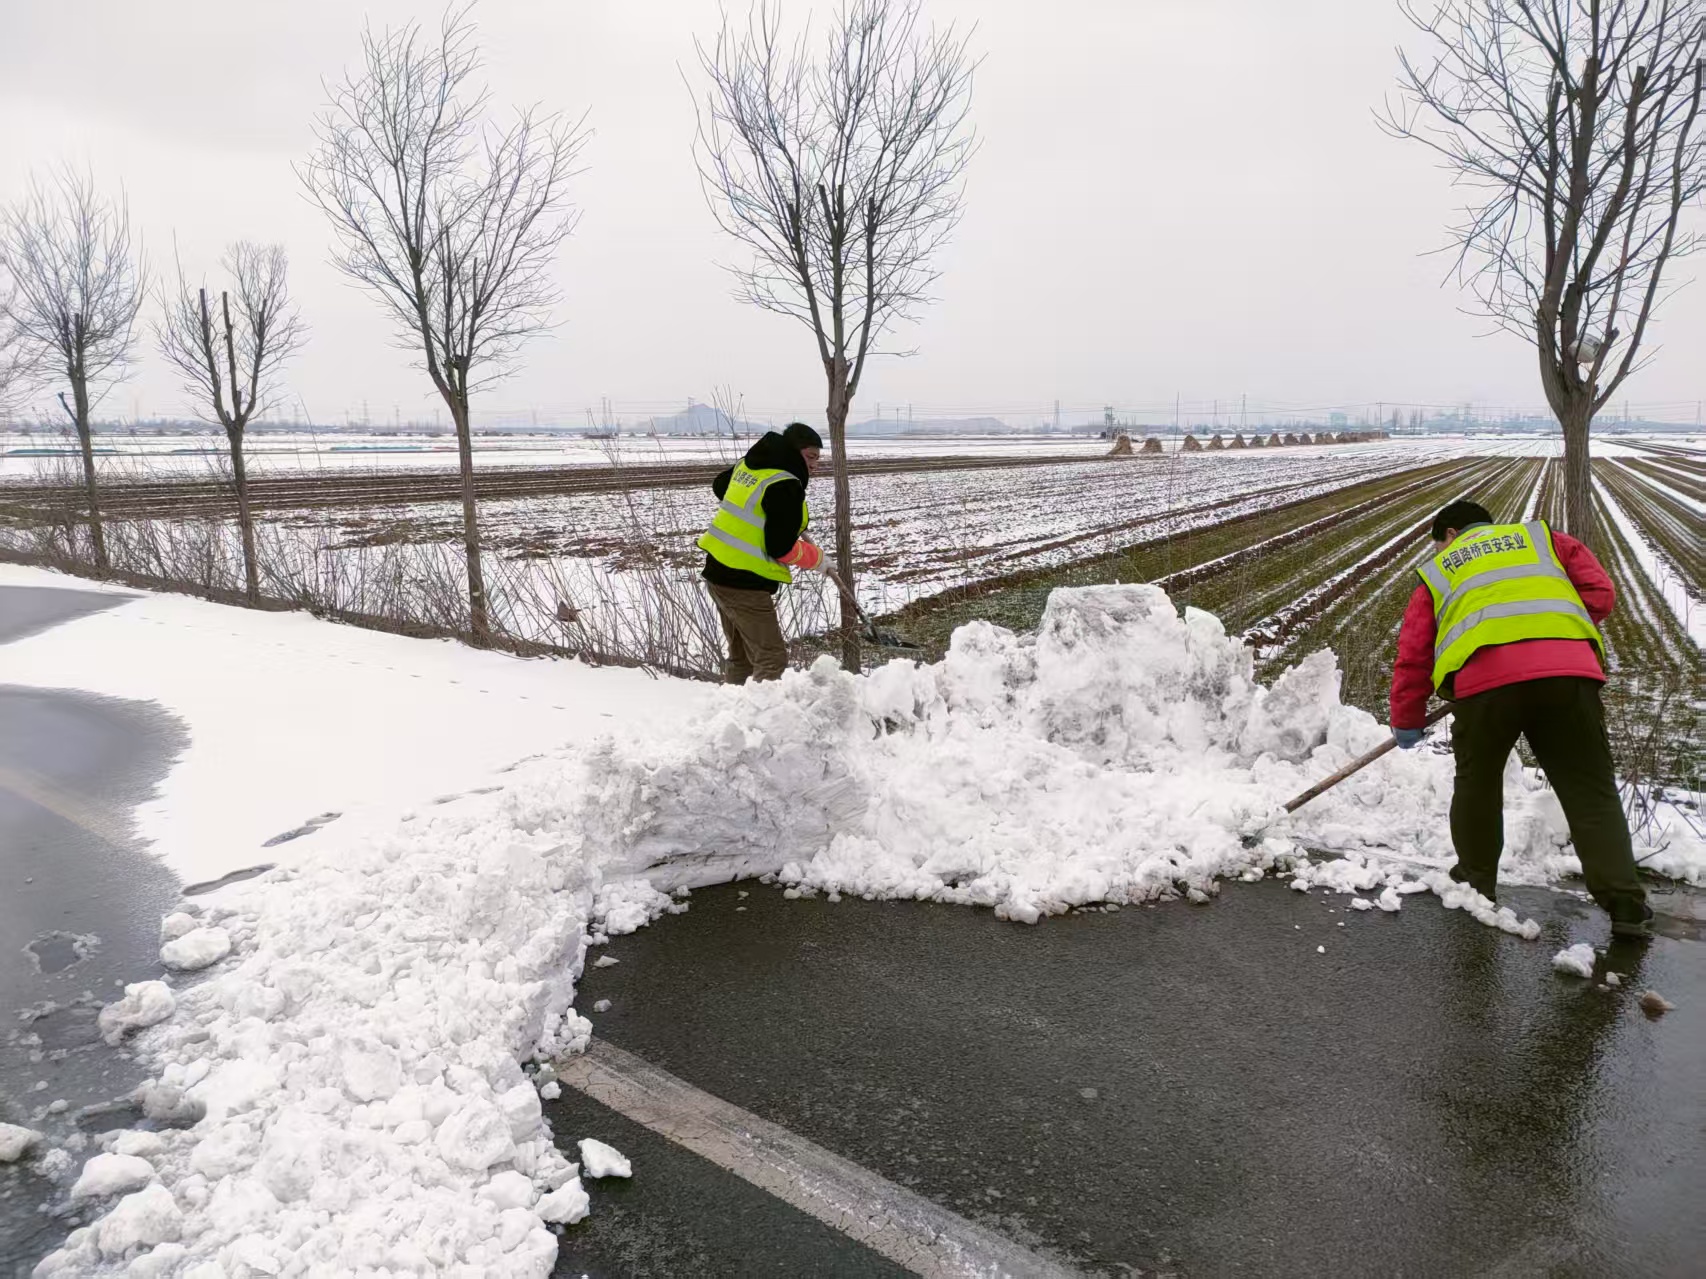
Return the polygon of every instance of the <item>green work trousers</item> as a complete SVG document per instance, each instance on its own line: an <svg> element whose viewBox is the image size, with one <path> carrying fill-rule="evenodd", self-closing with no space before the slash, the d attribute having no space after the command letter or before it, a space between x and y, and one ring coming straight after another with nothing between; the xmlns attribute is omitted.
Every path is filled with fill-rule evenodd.
<svg viewBox="0 0 1706 1279"><path fill-rule="evenodd" d="M774 595L763 590L733 588L714 583L707 583L723 627L728 653L724 666L725 683L744 684L750 679L759 682L780 679L788 664L788 647L778 620Z"/></svg>

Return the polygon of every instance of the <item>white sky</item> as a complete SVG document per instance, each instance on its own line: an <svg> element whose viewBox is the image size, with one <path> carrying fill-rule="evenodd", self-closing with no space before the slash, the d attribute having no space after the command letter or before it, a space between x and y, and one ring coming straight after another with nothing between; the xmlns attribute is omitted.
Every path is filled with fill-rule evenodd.
<svg viewBox="0 0 1706 1279"><path fill-rule="evenodd" d="M1395 82L1394 46L1407 32L1391 0L928 0L937 21L976 22L975 47L985 55L972 111L984 144L971 169L966 219L943 258L938 302L898 342L919 352L869 372L854 417L912 402L920 414L991 412L1026 421L1060 398L1070 413L1110 402L1158 420L1171 400L1321 407L1394 402L1535 405L1541 402L1530 349L1468 314L1438 255L1455 200L1428 152L1380 134L1372 113ZM170 265L174 234L187 268L198 274L235 238L283 241L311 339L288 379L317 420L432 416L431 388L394 346L376 305L327 265L329 230L302 196L291 166L309 151L323 84L353 58L364 11L379 25L439 15L438 5L395 0L234 3L230 0L0 0L0 200L15 197L31 172L68 157L125 191L155 266ZM481 0L481 40L496 101L587 113L595 133L574 191L584 217L561 257L560 327L530 346L524 371L486 397L484 420L581 422L604 395L626 412L667 412L728 386L756 413L822 419L823 379L804 328L737 303L717 263L737 256L705 209L691 160L693 36L715 30L716 0ZM1689 421L1706 389L1706 293L1692 286L1671 300L1656 334L1665 349L1626 389L1637 410ZM179 414L186 404L148 342L138 373L103 406L115 416ZM785 0L792 17L813 6Z"/></svg>

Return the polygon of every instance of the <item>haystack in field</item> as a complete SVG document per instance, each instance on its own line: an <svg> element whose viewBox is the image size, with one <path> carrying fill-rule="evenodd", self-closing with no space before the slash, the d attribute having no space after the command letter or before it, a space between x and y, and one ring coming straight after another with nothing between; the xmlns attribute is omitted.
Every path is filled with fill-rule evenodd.
<svg viewBox="0 0 1706 1279"><path fill-rule="evenodd" d="M1280 447L1284 442L1278 432L1274 432L1269 437L1267 443L1269 447Z"/></svg>
<svg viewBox="0 0 1706 1279"><path fill-rule="evenodd" d="M1147 437L1139 452L1146 454L1159 454L1164 451L1160 440L1156 437Z"/></svg>
<svg viewBox="0 0 1706 1279"><path fill-rule="evenodd" d="M1314 442L1309 433L1306 432L1298 434L1297 443L1301 445L1309 445Z"/></svg>
<svg viewBox="0 0 1706 1279"><path fill-rule="evenodd" d="M1203 451L1203 444L1193 435L1187 435L1182 442L1181 447L1181 452L1192 452Z"/></svg>
<svg viewBox="0 0 1706 1279"><path fill-rule="evenodd" d="M1123 432L1115 437L1114 443L1107 456L1113 457L1118 456L1130 456L1134 454L1134 449L1129 435Z"/></svg>
<svg viewBox="0 0 1706 1279"><path fill-rule="evenodd" d="M1212 451L1222 450L1226 447L1222 435L1216 432L1211 438L1207 446L1207 450Z"/></svg>
<svg viewBox="0 0 1706 1279"><path fill-rule="evenodd" d="M1231 449L1244 449L1248 447L1242 432L1236 433L1231 443L1228 447Z"/></svg>
<svg viewBox="0 0 1706 1279"><path fill-rule="evenodd" d="M1287 433L1282 440L1277 442L1287 446L1293 446L1299 444L1300 441L1295 433Z"/></svg>

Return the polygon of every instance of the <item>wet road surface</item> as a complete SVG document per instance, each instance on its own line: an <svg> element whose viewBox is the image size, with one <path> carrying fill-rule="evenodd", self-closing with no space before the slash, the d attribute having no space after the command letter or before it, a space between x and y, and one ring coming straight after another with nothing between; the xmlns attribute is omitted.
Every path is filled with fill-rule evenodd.
<svg viewBox="0 0 1706 1279"><path fill-rule="evenodd" d="M0 682L0 943L0 1119L44 1130L57 1145L73 1133L97 1131L127 1122L128 1113L104 1114L99 1108L140 1084L144 1073L128 1056L102 1045L94 1024L99 1005L121 993L118 986L156 973L159 919L178 897L176 879L135 839L130 816L147 797L188 740L180 723L155 706L74 692L8 686ZM23 1273L63 1236L68 1224L39 1210L54 1198L49 1184L25 1166L0 1166L0 1275ZM0 681L5 670L5 643L124 602L120 595L52 589L0 588ZM66 1106L56 1115L47 1109L61 1100Z"/></svg>
<svg viewBox="0 0 1706 1279"><path fill-rule="evenodd" d="M1626 978L1617 992L1553 973L1549 957L1569 941L1606 942L1605 920L1573 897L1508 889L1506 899L1545 926L1538 943L1501 935L1418 895L1396 916L1348 911L1348 897L1300 894L1271 881L1228 886L1216 902L1071 915L1027 929L960 906L789 899L754 883L696 892L690 910L605 947L621 964L587 971L578 999L608 1041L979 1223L1087 1272L1111 1275L1698 1275L1706 1247L1706 947L1687 939L1617 944L1601 962ZM594 1215L565 1236L558 1274L885 1273L881 1261L832 1237L826 1244L774 1200L703 1212L696 1204L733 1204L738 1180L574 1093L546 1108L561 1142L599 1135L635 1157L633 1184L590 1182ZM1656 1021L1638 1011L1636 993L1652 986L1678 1006Z"/></svg>

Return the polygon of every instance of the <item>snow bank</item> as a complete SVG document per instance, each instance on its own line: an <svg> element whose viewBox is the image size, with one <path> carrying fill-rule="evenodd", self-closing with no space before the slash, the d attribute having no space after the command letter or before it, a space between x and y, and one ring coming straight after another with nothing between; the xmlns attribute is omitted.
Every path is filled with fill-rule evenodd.
<svg viewBox="0 0 1706 1279"><path fill-rule="evenodd" d="M976 622L959 630L942 664L893 663L854 679L826 660L779 683L729 691L695 724L663 740L609 742L589 759L586 847L605 879L643 875L662 888L772 872L795 888L978 904L1025 922L1092 902L1137 902L1210 891L1225 876L1262 873L1312 847L1350 854L1346 860L1302 867L1302 885L1372 893L1450 866L1451 758L1429 750L1395 753L1280 822L1278 805L1386 738L1374 717L1338 702L1339 675L1331 652L1314 653L1266 689L1255 684L1250 653L1208 613L1177 609L1152 585L1056 590L1034 639ZM1508 779L1506 877L1542 884L1579 871L1556 797L1513 757ZM1706 872L1706 843L1676 820L1660 867L1697 883ZM1440 874L1441 895L1501 928L1515 921Z"/></svg>
<svg viewBox="0 0 1706 1279"><path fill-rule="evenodd" d="M775 683L693 696L709 708L665 727L519 765L502 791L464 796L358 842L306 851L299 862L196 900L162 929L173 959L199 959L220 947L190 941L224 936L230 953L175 992L176 1012L136 1041L160 1070L141 1098L147 1116L190 1126L109 1139L110 1153L147 1163L155 1178L41 1264L40 1275L189 1272L282 1274L472 1270L520 1276L548 1274L557 1251L551 1227L575 1223L590 1210L577 1167L560 1154L542 1120L538 1089L520 1063L580 1051L592 1028L570 1005L589 944L683 906L670 892L743 874L775 874L795 892L833 891L980 904L1022 921L1092 903L1212 896L1220 880L1282 869L1302 887L1330 887L1392 914L1408 892L1429 890L1492 926L1531 936L1536 927L1447 878L1450 759L1425 751L1393 755L1282 823L1278 804L1383 738L1373 718L1341 705L1333 656L1316 653L1267 689L1254 683L1249 654L1205 612L1178 612L1158 588L1130 586L1056 592L1034 639L974 623L937 666L896 663L856 678L825 662ZM1571 869L1556 801L1513 765L1512 866L1545 879ZM127 1028L145 1000L132 988L105 1025ZM600 1144L582 1147L589 1178L615 1167ZM1339 860L1308 861L1303 843L1348 850ZM1698 841L1674 854L1706 868Z"/></svg>

